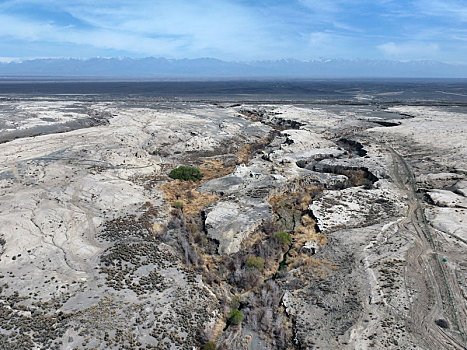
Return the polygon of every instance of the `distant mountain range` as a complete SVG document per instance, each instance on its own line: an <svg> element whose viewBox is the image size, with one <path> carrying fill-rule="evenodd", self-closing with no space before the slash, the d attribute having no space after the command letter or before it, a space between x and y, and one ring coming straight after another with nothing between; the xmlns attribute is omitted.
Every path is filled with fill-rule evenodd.
<svg viewBox="0 0 467 350"><path fill-rule="evenodd" d="M303 61L292 59L245 62L229 62L211 58L189 59L145 58L140 59L128 58L95 58L87 59L55 58L53 59L35 59L0 63L0 78L17 77L62 77L67 78L80 77L111 78L184 79L207 78L467 78L467 65L455 64L450 64L434 61L414 61L370 60L358 59L354 60L334 59L326 59Z"/></svg>

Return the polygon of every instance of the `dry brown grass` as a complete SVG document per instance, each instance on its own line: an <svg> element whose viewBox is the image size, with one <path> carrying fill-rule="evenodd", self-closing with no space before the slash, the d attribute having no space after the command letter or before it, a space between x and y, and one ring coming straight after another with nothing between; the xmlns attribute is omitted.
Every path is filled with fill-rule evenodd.
<svg viewBox="0 0 467 350"><path fill-rule="evenodd" d="M335 271L339 268L337 267L329 261L324 259L322 260L309 256L305 254L300 254L297 256L289 259L288 270L299 268L301 271L313 274L315 276L320 279L323 279L327 276L333 271Z"/></svg>
<svg viewBox="0 0 467 350"><path fill-rule="evenodd" d="M287 201L289 201L292 195L287 194L284 194L275 196L269 198L268 202L273 208L277 208L284 200Z"/></svg>
<svg viewBox="0 0 467 350"><path fill-rule="evenodd" d="M209 180L226 176L233 172L235 166L226 164L222 161L217 159L204 159L202 163L199 167L200 170L203 175L201 182L205 182Z"/></svg>
<svg viewBox="0 0 467 350"><path fill-rule="evenodd" d="M273 208L287 204L294 207L297 210L303 211L307 210L309 205L312 201L312 196L309 194L311 193L324 190L323 188L315 186L310 186L303 188L300 192L286 193L282 194L271 197L268 201Z"/></svg>
<svg viewBox="0 0 467 350"><path fill-rule="evenodd" d="M221 336L226 326L226 323L223 317L221 316L222 317L218 318L216 323L212 331L213 339L216 340Z"/></svg>
<svg viewBox="0 0 467 350"><path fill-rule="evenodd" d="M158 189L163 191L164 193L165 200L172 205L176 202L180 202L183 203L183 211L186 216L189 216L197 214L207 206L218 200L219 196L214 194L208 194L200 193L194 189L201 183L199 182L174 180L159 187Z"/></svg>
<svg viewBox="0 0 467 350"><path fill-rule="evenodd" d="M240 148L239 149L236 155L239 164L245 164L249 162L254 156L257 152L261 150L270 143L273 139L274 138L272 134L271 134L264 138L262 139L257 142L249 144L246 144Z"/></svg>
<svg viewBox="0 0 467 350"><path fill-rule="evenodd" d="M317 242L319 246L323 246L328 242L327 237L323 234L316 232L315 228L316 222L307 214L301 217L301 224L295 230L293 238L294 238L294 246L295 242L299 243L302 247L305 242L312 241Z"/></svg>
<svg viewBox="0 0 467 350"><path fill-rule="evenodd" d="M225 166L224 162L216 159L205 159L199 168L203 175L203 179L199 181L187 181L175 180L158 187L159 190L163 191L165 200L172 205L176 202L180 202L183 203L183 211L186 216L191 216L197 214L207 206L217 201L220 196L213 194L207 194L198 192L196 189L201 183L230 174L233 170L233 166Z"/></svg>
<svg viewBox="0 0 467 350"><path fill-rule="evenodd" d="M252 158L252 151L253 147L251 144L247 144L245 145L239 149L236 156L239 163L241 164L245 164L249 162Z"/></svg>

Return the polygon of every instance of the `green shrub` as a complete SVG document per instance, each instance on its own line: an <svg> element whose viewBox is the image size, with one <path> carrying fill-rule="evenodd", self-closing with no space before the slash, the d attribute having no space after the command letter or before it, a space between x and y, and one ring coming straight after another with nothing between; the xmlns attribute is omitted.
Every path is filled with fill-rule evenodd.
<svg viewBox="0 0 467 350"><path fill-rule="evenodd" d="M184 207L184 203L179 201L174 202L172 205L175 209L176 208L182 209Z"/></svg>
<svg viewBox="0 0 467 350"><path fill-rule="evenodd" d="M169 177L173 179L179 179L185 181L190 181L188 180L196 181L201 180L203 176L199 169L195 167L187 166L181 166L174 169L169 173Z"/></svg>
<svg viewBox="0 0 467 350"><path fill-rule="evenodd" d="M291 244L292 240L290 234L286 232L277 232L275 235L275 239L284 246L288 246Z"/></svg>
<svg viewBox="0 0 467 350"><path fill-rule="evenodd" d="M264 269L265 262L263 258L259 257L250 257L246 260L245 265L246 267L250 268L254 268L260 270Z"/></svg>
<svg viewBox="0 0 467 350"><path fill-rule="evenodd" d="M205 350L216 350L216 346L217 347L215 343L213 342L209 342L205 344L202 349Z"/></svg>
<svg viewBox="0 0 467 350"><path fill-rule="evenodd" d="M228 318L229 322L235 325L237 325L241 323L244 317L243 313L237 309L232 309L229 314Z"/></svg>

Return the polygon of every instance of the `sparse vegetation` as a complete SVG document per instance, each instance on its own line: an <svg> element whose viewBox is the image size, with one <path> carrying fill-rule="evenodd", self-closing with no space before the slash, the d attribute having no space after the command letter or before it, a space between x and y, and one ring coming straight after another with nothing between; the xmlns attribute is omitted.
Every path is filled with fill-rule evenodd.
<svg viewBox="0 0 467 350"><path fill-rule="evenodd" d="M237 309L232 309L229 314L228 319L228 321L232 324L236 325L240 324L243 320L244 316L242 312Z"/></svg>
<svg viewBox="0 0 467 350"><path fill-rule="evenodd" d="M240 305L240 300L239 296L234 296L232 299L231 303L231 307L234 309L238 309L238 308Z"/></svg>
<svg viewBox="0 0 467 350"><path fill-rule="evenodd" d="M253 268L259 270L263 270L265 265L265 261L263 258L254 256L251 256L246 260L245 265L248 268Z"/></svg>
<svg viewBox="0 0 467 350"><path fill-rule="evenodd" d="M246 324L257 332L271 334L270 344L279 348L287 348L291 334L291 327L280 306L282 292L275 280L283 278L288 272L288 263L308 258L305 254L300 254L298 250L305 241L313 240L310 234L314 233L315 221L308 220L307 210L312 198L323 189L315 187L307 188L306 194L301 193L286 193L271 199L274 215L264 221L258 229L237 253L227 257L220 258L216 256L217 244L207 239L203 226L202 209L220 198L216 195L199 193L196 189L199 184L214 178L222 177L231 172L235 164L248 162L256 147L247 146L240 149L235 159L209 159L200 161L199 170L203 177L198 181L188 181L181 179L164 184L159 189L163 190L166 201L172 204L171 218L167 226L170 233L167 237L177 244L186 266L202 273L204 283L214 288L220 287L223 283L227 283L232 287L230 297L226 295L222 302L223 308L229 310L225 320L229 326ZM198 338L200 349L227 349L231 344L222 340L217 344L211 341L223 330L229 332L221 322L218 329L203 329L204 334ZM308 228L310 232L296 232L296 222L305 216L298 226ZM315 266L308 266L308 261L303 261L302 265L307 271ZM301 279L294 279L295 284L300 283ZM183 207L175 202L183 202Z"/></svg>
<svg viewBox="0 0 467 350"><path fill-rule="evenodd" d="M198 168L189 166L179 166L171 171L168 176L173 179L177 179L185 181L198 181L202 179L203 175Z"/></svg>

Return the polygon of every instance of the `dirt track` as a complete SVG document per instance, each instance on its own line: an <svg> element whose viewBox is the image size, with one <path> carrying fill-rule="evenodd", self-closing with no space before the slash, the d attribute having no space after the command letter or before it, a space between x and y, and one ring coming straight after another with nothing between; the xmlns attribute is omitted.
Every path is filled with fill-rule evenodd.
<svg viewBox="0 0 467 350"><path fill-rule="evenodd" d="M407 294L411 295L415 291L419 292L412 298L409 310L409 316L406 323L408 330L428 349L465 349L466 344L465 325L467 307L453 271L446 263L447 259L440 256L439 247L445 242L427 222L422 204L418 196L414 176L404 158L391 147L387 146L392 155L394 167L393 176L398 187L408 195L409 208L406 218L398 223L398 230L409 232L415 239L414 245L407 254L404 278ZM448 320L450 327L444 328L437 325L436 320Z"/></svg>

